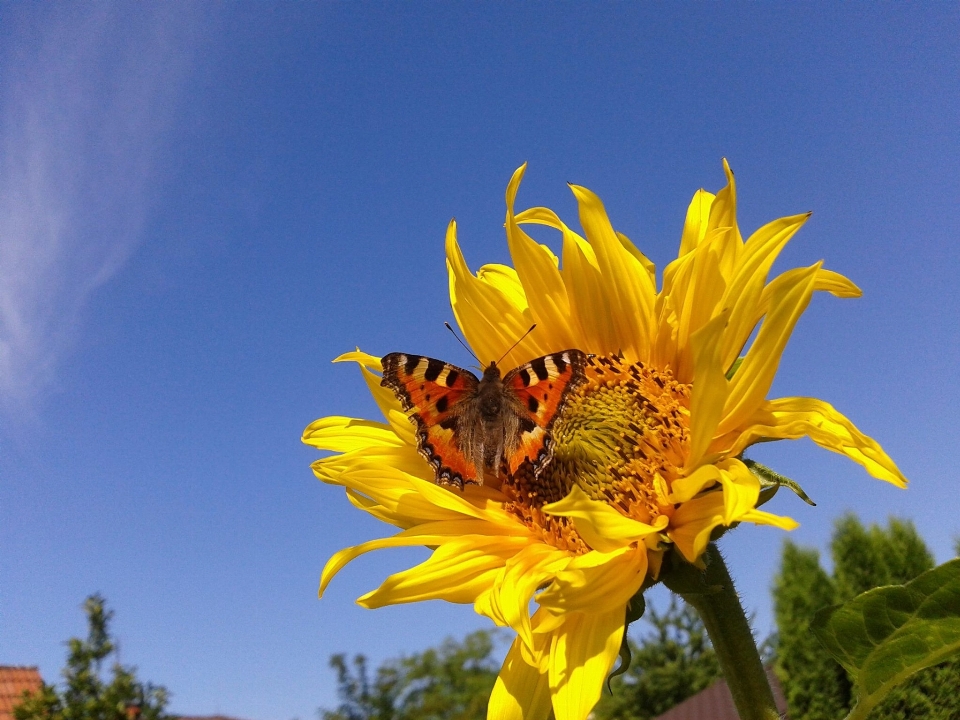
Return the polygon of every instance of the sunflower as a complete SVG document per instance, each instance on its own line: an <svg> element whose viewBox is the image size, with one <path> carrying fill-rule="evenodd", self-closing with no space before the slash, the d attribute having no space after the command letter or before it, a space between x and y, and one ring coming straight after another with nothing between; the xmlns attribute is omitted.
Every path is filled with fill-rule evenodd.
<svg viewBox="0 0 960 720"><path fill-rule="evenodd" d="M860 291L850 280L817 264L787 271L767 282L773 261L810 214L781 218L761 227L744 242L737 224L735 178L724 160L727 185L716 194L696 191L685 217L678 257L664 268L659 293L654 265L622 234L615 231L598 196L583 187L572 186L584 235L577 234L550 209L538 207L514 214L514 201L526 166L517 169L506 190L506 236L514 267L488 264L472 274L457 243L455 222L449 224L445 243L452 309L465 338L481 361L506 356L502 365L512 367L549 353L575 348L589 354L586 381L572 393L553 429L554 458L540 474L521 468L497 487L468 485L461 490L435 484L433 470L418 453L414 426L392 391L381 386L381 359L356 350L336 359L357 363L386 421L325 417L306 427L303 442L332 453L312 465L319 480L343 487L354 506L400 529L397 534L341 550L328 561L321 576L320 593L351 559L374 549L414 545L433 549L427 561L394 575L357 601L366 608L431 599L473 604L477 612L517 631L489 702L488 718L546 719L552 707L557 720L584 720L595 704L621 647L630 598L657 580L667 558L697 565L716 533L743 521L793 529L795 521L759 509L763 485L742 452L756 442L804 437L856 461L875 477L904 488L906 480L882 448L824 400L801 397L766 399L788 337L816 290L840 297L859 297ZM521 229L532 222L560 231L563 261ZM508 350L535 323L538 329Z"/></svg>

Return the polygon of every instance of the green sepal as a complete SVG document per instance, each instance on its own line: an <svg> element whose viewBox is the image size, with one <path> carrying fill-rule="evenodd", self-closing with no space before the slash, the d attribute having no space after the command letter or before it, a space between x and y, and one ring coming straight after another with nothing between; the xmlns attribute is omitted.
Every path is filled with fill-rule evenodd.
<svg viewBox="0 0 960 720"><path fill-rule="evenodd" d="M941 662L960 652L960 559L955 559L926 572L906 584L872 589L843 604L822 609L815 615L811 627L822 644L854 678L858 701L846 720L862 720L896 686L918 671Z"/></svg>
<svg viewBox="0 0 960 720"><path fill-rule="evenodd" d="M626 609L625 624L619 654L619 664L610 674L607 679L607 689L612 693L611 682L613 678L623 674L629 669L632 659L628 638L628 631L630 624L640 619L644 614L646 606L642 588L628 602Z"/></svg>
<svg viewBox="0 0 960 720"><path fill-rule="evenodd" d="M808 505L816 506L815 502L808 496L797 482L749 458L744 457L740 459L760 481L761 487L760 497L756 507L758 507L769 501L781 486L789 488Z"/></svg>
<svg viewBox="0 0 960 720"><path fill-rule="evenodd" d="M733 364L728 371L725 376L728 381L731 380L744 361L744 356L740 356L735 360Z"/></svg>
<svg viewBox="0 0 960 720"><path fill-rule="evenodd" d="M667 588L677 595L712 595L723 591L724 587L714 584L707 584L704 569L686 561L678 550L674 549L671 553L665 556L660 575L660 579ZM706 562L705 554L701 559Z"/></svg>
<svg viewBox="0 0 960 720"><path fill-rule="evenodd" d="M734 521L729 526L721 525L714 527L710 534L710 542L716 542L724 536L728 532L738 527L740 523L738 521Z"/></svg>

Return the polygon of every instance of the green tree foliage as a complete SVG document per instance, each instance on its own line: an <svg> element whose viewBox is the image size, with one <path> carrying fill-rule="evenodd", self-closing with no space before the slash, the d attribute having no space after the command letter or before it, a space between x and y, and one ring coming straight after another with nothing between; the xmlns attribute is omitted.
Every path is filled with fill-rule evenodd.
<svg viewBox="0 0 960 720"><path fill-rule="evenodd" d="M874 587L890 584L889 572L883 559L883 548L876 542L879 533L871 533L851 512L836 520L830 547L834 568L833 573L835 592L832 603L842 602Z"/></svg>
<svg viewBox="0 0 960 720"><path fill-rule="evenodd" d="M628 639L633 659L627 672L611 680L612 695L605 693L593 716L598 720L647 720L663 713L711 684L720 677L720 667L701 620L693 608L674 599L663 614L649 607L643 619L653 628L637 642Z"/></svg>
<svg viewBox="0 0 960 720"><path fill-rule="evenodd" d="M835 602L836 591L832 580L820 566L817 550L801 548L788 540L784 544L780 569L774 580L774 612L778 630L776 672L782 683L791 717L797 720L831 720L843 717L850 704L851 685L844 670L818 641L810 629L810 623L816 611Z"/></svg>
<svg viewBox="0 0 960 720"><path fill-rule="evenodd" d="M886 528L874 525L867 529L852 513L837 520L831 543L831 554L834 566L832 578L821 568L817 551L799 548L789 541L785 543L779 572L774 582L773 595L779 637L776 670L784 688L792 720L840 720L854 704L852 684L842 667L831 658L815 639L809 629L814 613L822 607L846 601L874 587L905 583L934 566L934 559L912 523L891 518ZM871 720L906 720L913 718L948 720L960 717L960 660L952 660L920 672L894 691L871 714Z"/></svg>
<svg viewBox="0 0 960 720"><path fill-rule="evenodd" d="M83 606L88 620L88 635L86 639L73 638L68 641L69 652L66 666L63 671L64 685L62 691L53 685L44 684L39 692L31 695L13 711L15 720L164 720L171 717L163 713L168 700L168 693L163 687L140 683L135 677L135 668L122 666L116 662L111 666L112 676L109 682L103 677L102 666L110 655L116 653L116 647L109 634L108 626L113 614L105 608L105 601L98 593L87 598Z"/></svg>
<svg viewBox="0 0 960 720"><path fill-rule="evenodd" d="M481 630L468 635L461 643L449 638L438 648L387 662L378 668L373 679L369 677L366 660L362 655L355 656L352 670L343 654L332 656L330 663L338 674L338 694L341 704L335 711L321 710L321 720L482 720L486 718L487 703L499 670L499 662L493 657L494 633Z"/></svg>
<svg viewBox="0 0 960 720"><path fill-rule="evenodd" d="M884 548L884 557L891 584L904 584L935 566L935 560L911 522L907 522L894 518L890 518L888 528L884 534L878 527L872 528L871 533L877 535L874 542Z"/></svg>

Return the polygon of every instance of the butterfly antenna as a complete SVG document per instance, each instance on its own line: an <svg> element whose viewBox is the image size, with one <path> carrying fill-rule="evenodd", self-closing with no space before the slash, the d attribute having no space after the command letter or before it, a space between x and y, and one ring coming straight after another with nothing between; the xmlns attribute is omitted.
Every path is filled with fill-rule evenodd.
<svg viewBox="0 0 960 720"><path fill-rule="evenodd" d="M479 358L476 355L465 343L457 334L456 332L448 322L443 322L446 327L454 336L463 347L479 362L480 362Z"/></svg>
<svg viewBox="0 0 960 720"><path fill-rule="evenodd" d="M533 324L524 335L519 338L503 355L497 362L497 365L515 348L536 328L536 324Z"/></svg>

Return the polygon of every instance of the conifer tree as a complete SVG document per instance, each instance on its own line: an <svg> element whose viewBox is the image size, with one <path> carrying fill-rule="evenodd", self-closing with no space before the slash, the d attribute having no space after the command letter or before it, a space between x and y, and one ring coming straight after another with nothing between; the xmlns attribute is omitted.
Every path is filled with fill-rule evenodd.
<svg viewBox="0 0 960 720"><path fill-rule="evenodd" d="M844 602L859 594L875 587L891 584L890 572L883 554L883 531L875 526L872 532L867 530L854 514L848 513L836 520L830 548L834 566L833 578L836 592L833 601L837 603Z"/></svg>
<svg viewBox="0 0 960 720"><path fill-rule="evenodd" d="M886 533L876 526L871 530L880 536L874 541L881 549L891 584L904 584L935 566L935 561L912 522L890 517Z"/></svg>
<svg viewBox="0 0 960 720"><path fill-rule="evenodd" d="M814 613L822 607L848 600L854 596L878 586L905 583L934 566L933 557L911 522L891 518L886 528L874 525L868 529L851 513L836 522L831 544L831 554L834 565L832 578L823 571L816 551L797 547L788 541L784 546L780 570L774 585L774 602L779 635L776 669L784 688L792 720L840 720L853 705L852 684L841 666L822 650L808 629ZM960 717L960 660L952 660L920 672L894 690L871 714L871 720L955 720Z"/></svg>
<svg viewBox="0 0 960 720"><path fill-rule="evenodd" d="M774 610L778 631L776 669L784 690L791 719L796 720L836 720L844 716L850 704L851 685L843 669L817 640L810 629L810 623L816 611L833 603L836 592L833 581L820 566L817 550L801 548L788 540L784 544L780 569L774 581Z"/></svg>
<svg viewBox="0 0 960 720"><path fill-rule="evenodd" d="M867 531L853 515L847 515L837 523L832 546L836 577L847 580L846 592L853 593L839 595L837 602L842 602L859 593L880 585L903 584L935 566L934 559L912 522L891 518L886 529L875 524ZM893 690L883 703L874 710L871 717L877 720L907 720L911 718L921 718L933 720L956 720L960 715L960 699L955 691L945 691L945 687L960 688L960 661L954 660L921 671ZM857 552L853 546L864 538L868 538L869 548Z"/></svg>

